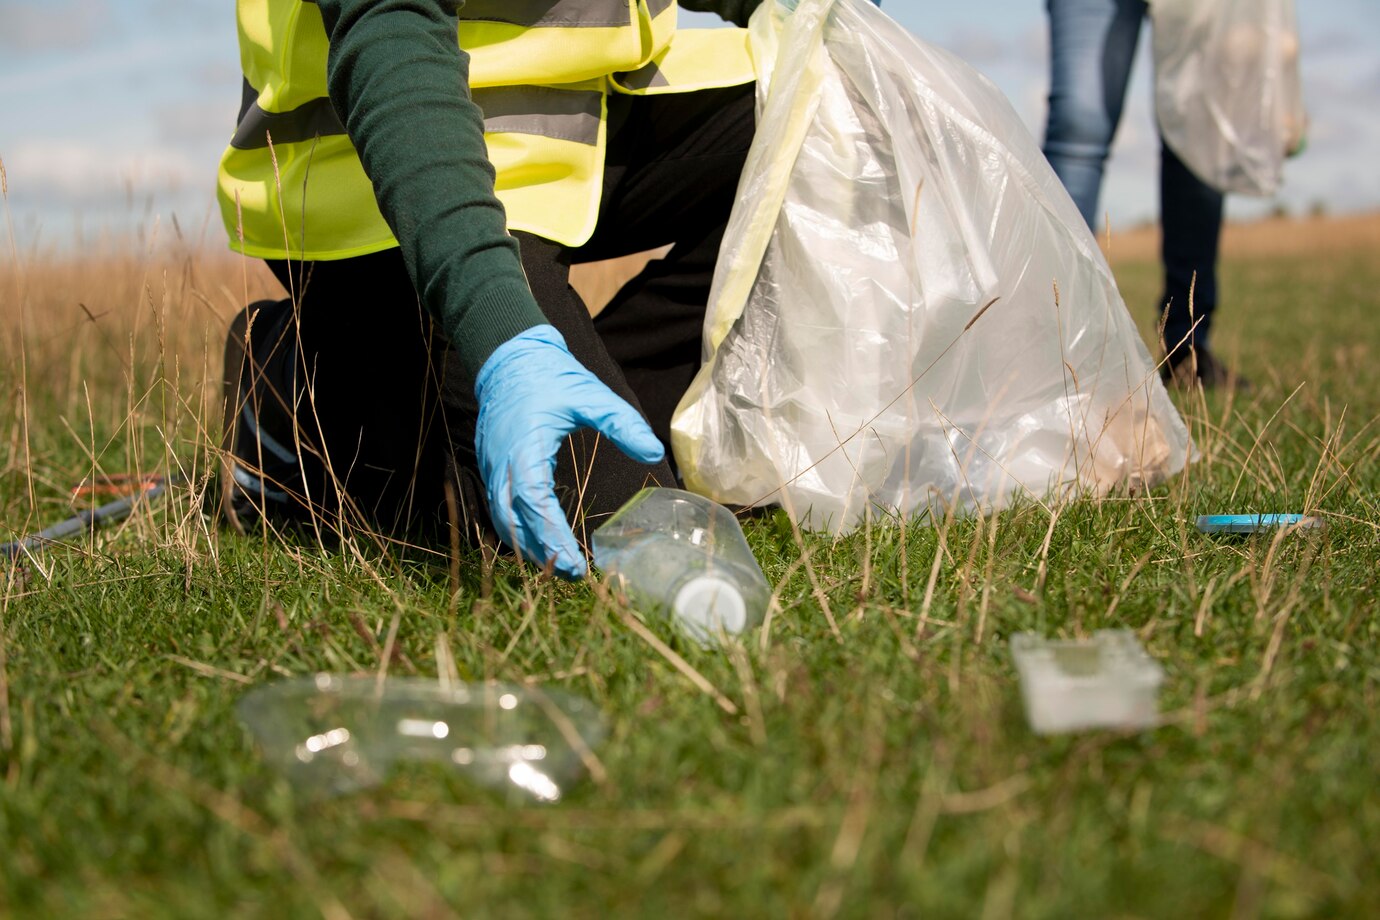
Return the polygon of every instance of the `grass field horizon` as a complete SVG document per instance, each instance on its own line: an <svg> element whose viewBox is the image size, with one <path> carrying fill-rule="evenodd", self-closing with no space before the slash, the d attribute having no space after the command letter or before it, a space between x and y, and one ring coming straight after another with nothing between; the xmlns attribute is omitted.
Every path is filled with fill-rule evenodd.
<svg viewBox="0 0 1380 920"><path fill-rule="evenodd" d="M282 294L263 265L188 242L174 224L151 229L141 240L72 254L30 250L9 227L0 261L0 349L7 401L0 411L0 542L68 516L70 487L95 473L177 471L186 484L123 523L47 551L0 578L0 914L20 916L925 916L1368 917L1380 909L1380 796L1376 796L1380 526L1380 214L1229 225L1224 242L1217 347L1255 386L1248 392L1174 394L1202 456L1181 475L1143 494L1073 501L1050 512L1032 501L985 518L868 526L840 539L797 534L781 512L744 522L748 539L777 595L770 628L724 650L697 649L657 619L639 620L595 580L569 585L469 550L399 547L358 532L330 545L231 534L205 514L215 482L221 349L228 320L248 301ZM299 795L264 763L234 711L250 687L318 672L534 683L587 697L610 721L595 773L555 806L514 807L438 767L403 767L380 787L324 801ZM1130 628L1166 671L1159 728L1038 738L1026 726L1007 640L1021 629L1067 638L1105 628ZM1111 235L1108 255L1129 308L1150 341L1159 282L1152 231ZM1228 511L1316 513L1327 527L1273 538L1210 538L1193 530L1195 515Z"/></svg>

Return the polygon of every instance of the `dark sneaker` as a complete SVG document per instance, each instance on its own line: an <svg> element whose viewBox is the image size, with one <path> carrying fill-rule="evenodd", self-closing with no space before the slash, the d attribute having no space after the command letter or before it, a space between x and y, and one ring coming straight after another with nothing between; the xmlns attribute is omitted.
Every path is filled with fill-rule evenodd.
<svg viewBox="0 0 1380 920"><path fill-rule="evenodd" d="M1192 348L1183 348L1170 355L1160 369L1162 378L1166 385L1176 385L1182 387L1200 386L1205 389L1233 389L1246 392L1252 388L1249 381L1233 372L1217 359L1207 347Z"/></svg>

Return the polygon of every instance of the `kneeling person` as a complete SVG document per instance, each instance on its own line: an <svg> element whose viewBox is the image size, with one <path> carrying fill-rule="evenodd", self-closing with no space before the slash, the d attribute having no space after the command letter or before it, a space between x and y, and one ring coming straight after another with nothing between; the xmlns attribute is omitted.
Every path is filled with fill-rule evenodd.
<svg viewBox="0 0 1380 920"><path fill-rule="evenodd" d="M676 0L568 0L539 4L492 0L268 0L238 6L246 93L235 135L221 162L220 201L233 248L266 260L289 297L252 305L233 323L226 349L226 511L240 526L256 514L285 520L354 518L393 532L441 518L447 479L459 498L467 533L489 531L535 563L576 579L587 567L572 528L591 528L644 485L676 482L666 452L671 414L698 368L701 328L713 266L754 128L752 73L741 28L676 32ZM569 285L570 266L668 245L674 248L627 285L595 320ZM760 0L682 0L742 26Z"/></svg>

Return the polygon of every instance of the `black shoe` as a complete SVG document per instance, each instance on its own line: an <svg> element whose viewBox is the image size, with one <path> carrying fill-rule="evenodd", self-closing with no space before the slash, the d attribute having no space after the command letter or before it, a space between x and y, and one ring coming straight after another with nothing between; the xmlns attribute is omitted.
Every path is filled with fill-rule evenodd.
<svg viewBox="0 0 1380 920"><path fill-rule="evenodd" d="M1185 348L1173 352L1161 367L1161 376L1166 385L1185 387L1200 386L1204 389L1233 389L1244 392L1252 389L1249 380L1234 373L1216 358L1207 347Z"/></svg>

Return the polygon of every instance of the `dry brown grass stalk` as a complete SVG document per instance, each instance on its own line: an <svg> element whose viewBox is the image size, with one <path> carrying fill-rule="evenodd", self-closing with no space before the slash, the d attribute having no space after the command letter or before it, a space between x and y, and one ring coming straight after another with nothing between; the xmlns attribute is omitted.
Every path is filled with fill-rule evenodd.
<svg viewBox="0 0 1380 920"><path fill-rule="evenodd" d="M1318 254L1335 255L1340 253L1380 251L1380 212L1331 217L1321 216L1301 218L1280 217L1248 222L1227 223L1224 227L1221 244L1222 256L1225 260ZM1159 257L1160 231L1156 224L1109 232L1104 239L1105 250L1113 263L1153 261Z"/></svg>

